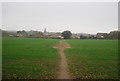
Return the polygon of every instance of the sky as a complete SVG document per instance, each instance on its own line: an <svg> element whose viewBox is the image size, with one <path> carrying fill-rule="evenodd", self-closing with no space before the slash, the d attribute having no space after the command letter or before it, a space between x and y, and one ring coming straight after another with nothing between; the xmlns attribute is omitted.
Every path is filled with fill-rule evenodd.
<svg viewBox="0 0 120 81"><path fill-rule="evenodd" d="M49 32L61 32L65 30L70 30L71 32L78 33L89 33L94 34L100 32L109 32L114 30L118 30L118 3L116 2L3 2L2 5L2 29L7 30L34 30L43 31L45 27Z"/></svg>

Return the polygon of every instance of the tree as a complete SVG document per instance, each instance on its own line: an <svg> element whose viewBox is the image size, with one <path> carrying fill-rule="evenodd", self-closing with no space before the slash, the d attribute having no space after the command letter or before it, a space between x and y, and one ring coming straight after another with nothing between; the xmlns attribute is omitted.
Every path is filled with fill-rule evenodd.
<svg viewBox="0 0 120 81"><path fill-rule="evenodd" d="M81 35L80 34L80 39L87 39L87 36Z"/></svg>
<svg viewBox="0 0 120 81"><path fill-rule="evenodd" d="M21 32L22 31L17 31L17 34L20 34Z"/></svg>
<svg viewBox="0 0 120 81"><path fill-rule="evenodd" d="M72 34L70 31L65 31L60 34L65 38L63 39L70 39L70 38Z"/></svg>
<svg viewBox="0 0 120 81"><path fill-rule="evenodd" d="M110 39L119 39L120 35L119 37L120 31L111 31L109 35L110 35Z"/></svg>
<svg viewBox="0 0 120 81"><path fill-rule="evenodd" d="M28 33L24 30L20 31L17 31L17 34L21 34L23 37L27 37L28 35Z"/></svg>

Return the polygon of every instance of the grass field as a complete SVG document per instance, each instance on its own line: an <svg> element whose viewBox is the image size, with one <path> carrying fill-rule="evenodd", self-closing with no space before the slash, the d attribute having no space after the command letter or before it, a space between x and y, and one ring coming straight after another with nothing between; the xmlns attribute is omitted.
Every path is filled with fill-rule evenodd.
<svg viewBox="0 0 120 81"><path fill-rule="evenodd" d="M56 72L58 71L59 67L60 57L58 53L57 49L53 48L55 46L59 43L60 40L56 39L45 39L25 38L20 38L4 37L2 40L2 69L3 73L2 75L3 79L48 79L46 78L53 79L57 77ZM72 48L66 49L65 52L68 62L69 68L70 73L73 77L83 79L118 79L118 41L116 40L64 40L67 42L71 45Z"/></svg>
<svg viewBox="0 0 120 81"><path fill-rule="evenodd" d="M6 37L2 39L2 53L3 63L2 67L3 67L2 71L3 75L2 74L3 79L40 79L45 78L43 79L52 78L56 77L55 72L57 71L58 67L59 55L57 53L57 49L56 49L52 47L59 43L59 40L53 39L42 39L24 38L14 38Z"/></svg>
<svg viewBox="0 0 120 81"><path fill-rule="evenodd" d="M66 40L66 42L68 42L72 47L72 48L65 50L68 61L69 66L69 70L71 74L72 75L76 78L89 79L118 79L118 41L116 40Z"/></svg>

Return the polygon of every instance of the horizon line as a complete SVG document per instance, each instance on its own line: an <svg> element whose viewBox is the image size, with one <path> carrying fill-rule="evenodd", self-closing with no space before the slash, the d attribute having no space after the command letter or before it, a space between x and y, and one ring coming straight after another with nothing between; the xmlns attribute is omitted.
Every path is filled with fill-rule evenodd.
<svg viewBox="0 0 120 81"><path fill-rule="evenodd" d="M30 31L39 31L44 32L44 30L40 31L42 30L33 30L35 29L31 30L28 30L24 29L14 30L4 29L0 29L0 30L9 31L23 31L21 30ZM108 31L110 32L101 32L99 31L96 33L109 33L112 31L120 31L120 30L116 29L112 30ZM70 30L67 31L71 31L73 33L80 33L93 34L97 34L95 33L91 33L83 32L73 32ZM49 32L60 32L62 31L46 31ZM62 32L65 31L66 31L68 30L63 30Z"/></svg>

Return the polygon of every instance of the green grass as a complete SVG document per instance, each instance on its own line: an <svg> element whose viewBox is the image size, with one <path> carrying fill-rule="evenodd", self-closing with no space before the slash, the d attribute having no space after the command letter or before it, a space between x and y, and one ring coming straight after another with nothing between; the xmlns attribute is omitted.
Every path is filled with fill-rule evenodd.
<svg viewBox="0 0 120 81"><path fill-rule="evenodd" d="M57 49L56 49L52 47L59 43L59 40L53 39L43 39L25 38L18 38L4 37L2 40L2 57L3 61L2 70L3 71L2 74L3 79L45 79L50 78L52 79L56 77L56 76L55 72L57 71L58 67L59 55L57 53Z"/></svg>
<svg viewBox="0 0 120 81"><path fill-rule="evenodd" d="M54 79L56 76L56 72L57 72L59 67L58 66L60 59L58 52L57 54L57 49L56 49L52 47L58 44L60 40L52 39L44 39L24 38L20 38L4 37L2 40L2 64L2 75L3 79L45 79L49 78ZM74 78L89 79L117 79L118 77L118 41L116 40L66 40L71 46L73 48L66 49L65 51L69 66L69 70L72 76L76 77Z"/></svg>
<svg viewBox="0 0 120 81"><path fill-rule="evenodd" d="M118 41L116 40L66 40L66 42L67 42L73 47L71 48L66 50L65 53L66 51L66 56L68 60L69 68L69 70L72 76L76 77L74 78L89 79L118 79Z"/></svg>

